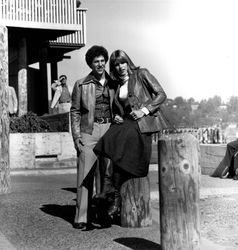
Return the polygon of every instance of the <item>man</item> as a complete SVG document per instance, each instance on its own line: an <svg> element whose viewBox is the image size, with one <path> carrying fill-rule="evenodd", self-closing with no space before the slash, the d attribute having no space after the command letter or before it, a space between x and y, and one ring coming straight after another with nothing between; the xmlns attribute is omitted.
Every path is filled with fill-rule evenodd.
<svg viewBox="0 0 238 250"><path fill-rule="evenodd" d="M51 107L52 109L56 107L58 107L58 113L62 113L69 112L71 104L70 105L71 99L71 98L69 90L67 84L67 76L65 75L61 75L59 78L59 80L56 80L51 86L51 87L55 92L51 105Z"/></svg>
<svg viewBox="0 0 238 250"><path fill-rule="evenodd" d="M72 104L70 112L71 116L71 124L72 134L78 158L77 167L77 191L76 212L74 224L74 228L83 229L91 226L90 210L93 187L93 182L97 158L93 151L94 147L100 138L109 128L112 118L112 102L115 91L115 84L108 75L105 70L105 66L108 60L108 52L104 47L95 45L90 48L86 53L85 59L88 65L92 70L90 74L75 83L72 95Z"/></svg>
<svg viewBox="0 0 238 250"><path fill-rule="evenodd" d="M235 141L232 141L227 144L226 151L225 155L223 159L218 166L212 175L214 177L219 177L223 179L228 178L233 178L233 180L238 180L238 140L233 140Z"/></svg>

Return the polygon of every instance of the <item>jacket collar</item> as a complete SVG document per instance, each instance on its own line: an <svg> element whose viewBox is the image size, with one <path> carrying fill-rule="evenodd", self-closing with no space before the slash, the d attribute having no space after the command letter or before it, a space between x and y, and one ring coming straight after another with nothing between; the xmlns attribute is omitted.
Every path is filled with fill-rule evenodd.
<svg viewBox="0 0 238 250"><path fill-rule="evenodd" d="M91 71L87 77L85 78L84 83L85 84L95 83L93 84L98 83L98 81L94 75L92 71ZM110 79L110 78L109 74L105 71L105 75L106 83L107 84Z"/></svg>

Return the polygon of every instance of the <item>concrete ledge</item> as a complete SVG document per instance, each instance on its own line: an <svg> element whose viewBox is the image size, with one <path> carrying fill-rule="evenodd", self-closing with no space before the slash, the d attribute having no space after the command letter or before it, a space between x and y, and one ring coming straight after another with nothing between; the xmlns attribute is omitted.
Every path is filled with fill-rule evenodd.
<svg viewBox="0 0 238 250"><path fill-rule="evenodd" d="M226 144L200 144L200 152L201 158L200 162L201 166L201 173L205 175L211 175L215 170L218 166L219 164L222 160L225 155L226 148Z"/></svg>
<svg viewBox="0 0 238 250"><path fill-rule="evenodd" d="M201 155L200 161L201 169L201 173L205 175L210 175L213 173L220 163L225 155L226 148L226 144L200 144L200 157ZM151 164L156 164L156 168L159 168L157 167L158 161L158 153L157 144L153 143L155 144L152 144L152 149Z"/></svg>
<svg viewBox="0 0 238 250"><path fill-rule="evenodd" d="M46 175L50 175L67 174L76 174L77 172L76 166L75 168L67 168L49 169L15 169L11 170L10 173L11 176L15 176L19 175L26 176L31 176Z"/></svg>
<svg viewBox="0 0 238 250"><path fill-rule="evenodd" d="M57 133L53 132L51 133L11 133L9 139L10 147L10 165L12 169L23 169L27 168L30 169L34 169L40 167L47 164L52 167L61 165L63 167L69 165L71 166L70 159L76 159L76 150L75 150L71 133L67 132L61 132Z"/></svg>

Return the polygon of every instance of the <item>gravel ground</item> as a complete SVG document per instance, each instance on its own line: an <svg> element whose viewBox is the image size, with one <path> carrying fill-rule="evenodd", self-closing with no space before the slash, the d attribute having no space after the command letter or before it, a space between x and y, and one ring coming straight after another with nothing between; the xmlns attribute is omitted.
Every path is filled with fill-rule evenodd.
<svg viewBox="0 0 238 250"><path fill-rule="evenodd" d="M0 231L5 237L16 249L23 250L39 250L92 249L138 249L160 249L160 230L158 222L158 211L159 205L157 200L153 200L152 204L154 220L152 227L147 228L135 229L122 228L116 225L109 228L101 229L95 228L94 230L82 232L72 227L75 205L75 175L57 175L53 176L16 176L12 177L12 193L0 196ZM237 210L238 204L238 193L224 196L208 196L202 199L200 203L201 217L201 235L206 247L204 250L216 250L220 249L229 250L233 250L238 249L238 225L237 227L238 214ZM220 187L236 188L237 183L235 183L230 180L211 179L208 177L203 177L202 184L205 188ZM158 186L157 175L151 172L151 190L157 190ZM1 249L8 250L6 247ZM212 184L213 180L216 184Z"/></svg>
<svg viewBox="0 0 238 250"><path fill-rule="evenodd" d="M238 227L237 223L238 219L238 210L237 212L238 204L238 195L233 195L229 196L208 198L201 200L201 204L200 208L201 214L201 233L202 237L204 237L221 246L226 247L225 249L233 250L234 249L238 249Z"/></svg>

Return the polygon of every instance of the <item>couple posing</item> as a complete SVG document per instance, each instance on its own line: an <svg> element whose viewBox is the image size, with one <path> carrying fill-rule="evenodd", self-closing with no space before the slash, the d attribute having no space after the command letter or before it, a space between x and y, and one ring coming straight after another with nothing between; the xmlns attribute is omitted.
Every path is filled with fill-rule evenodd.
<svg viewBox="0 0 238 250"><path fill-rule="evenodd" d="M131 178L142 177L147 176L151 154L152 133L163 129L163 121L160 110L160 105L166 100L166 95L163 89L157 80L147 69L136 67L127 54L121 50L117 50L112 53L109 60L110 76L105 70L105 66L108 60L108 52L104 47L95 45L90 48L86 53L85 59L91 71L86 77L80 80L76 81L72 94L71 119L72 135L77 153L77 192L76 211L74 227L78 229L86 229L92 227L92 222L90 213L93 191L94 176L97 169L97 160L99 157L99 166L101 178L100 186L96 183L100 190L96 190L98 198L106 197L109 192L113 199L113 201L107 212L111 217L119 212L121 203L120 190L122 183Z"/></svg>

